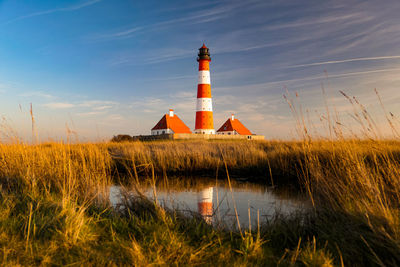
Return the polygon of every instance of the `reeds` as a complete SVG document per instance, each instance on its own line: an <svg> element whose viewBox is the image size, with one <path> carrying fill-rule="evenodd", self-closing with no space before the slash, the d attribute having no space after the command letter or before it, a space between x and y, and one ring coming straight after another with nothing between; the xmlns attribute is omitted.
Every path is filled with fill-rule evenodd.
<svg viewBox="0 0 400 267"><path fill-rule="evenodd" d="M397 261L395 256L399 249L398 195L400 191L398 182L400 149L398 141L367 141L344 140L340 141L284 142L197 142L159 143L109 144L46 144L33 146L22 144L0 146L1 207L0 228L0 249L4 262L21 264L75 262L88 262L106 263L103 253L121 264L174 263L237 262L247 263L278 262L313 262L322 259L340 264L340 256L347 262L376 262ZM183 173L189 173L194 170L183 163L194 157L192 149L201 147L210 158L196 159L196 168L203 170L207 166L223 169L216 160L218 151L223 153L230 173L249 161L264 167L264 183L269 182L270 168L277 186L284 184L278 174L290 174L299 189L309 193L314 201L315 210L304 217L290 218L278 217L261 227L255 233L245 230L243 235L214 230L204 223L175 214L162 214L152 205L141 205L129 206L123 216L113 213L106 198L108 186L119 181L141 183L160 186L165 182L162 176L163 170L168 171L169 166L178 166ZM126 167L131 169L131 178L122 178L127 174L118 173L113 152L117 149L136 150L126 162ZM180 181L177 186L197 185L189 175L184 181ZM154 171L162 175L153 181L149 164L154 164ZM179 154L176 162L166 161L173 153ZM248 150L258 152L250 159L246 158ZM172 256L174 251L185 256L179 257ZM152 236L154 231L164 232ZM153 241L158 246L154 252ZM311 255L323 255L317 259ZM170 186L177 183L169 180ZM183 149L189 149L186 156ZM226 175L220 172L220 179ZM355 259L349 255L359 255ZM136 175L133 166L137 168Z"/></svg>
<svg viewBox="0 0 400 267"><path fill-rule="evenodd" d="M217 230L195 218L190 219L175 213L166 213L152 203L146 204L146 200L129 201L126 206L126 211L121 214L113 212L107 200L108 186L122 180L126 174L118 173L112 152L115 147L123 149L123 145L107 144L65 144L49 143L38 145L14 144L0 146L0 258L4 264L14 265L18 264L27 265L49 264L54 265L75 264L82 265L89 264L106 265L112 263L119 265L134 264L141 265L152 264L252 264L262 264L274 260L266 241L256 233L245 232L242 238L239 233ZM183 147L202 147L211 155L219 150L214 146L219 145L226 155L227 162L235 162L232 151L238 155L237 162L249 162L246 146L251 151L261 149L259 155L265 156L266 148L272 146L268 143L189 143L149 143L148 145L158 153L148 153L147 144L132 144L127 148L140 149L128 163L136 165L137 173L131 168L131 182L146 179L148 169L150 172L148 184L160 183L163 179L152 179L150 164L154 164L156 172L177 163L168 163L160 147L171 149L177 144L176 153L182 155L178 160L186 161L191 154L185 156ZM214 164L214 158L210 159L204 156L203 162L197 159L198 166ZM260 159L253 157L250 161L258 162ZM180 169L190 165L179 164ZM239 155L242 150L246 155Z"/></svg>
<svg viewBox="0 0 400 267"><path fill-rule="evenodd" d="M326 111L327 127L331 133L327 139L311 135L314 126L302 119L301 107L296 107L293 100L287 97L294 116L297 117L298 127L302 138L300 162L297 175L313 203L314 211L305 222L301 231L306 231L297 235L309 238L316 236L319 242L325 242L332 253L336 248L341 259L354 265L374 265L387 266L400 264L400 241L399 237L400 223L400 206L399 202L400 192L400 144L393 114L387 112L377 90L375 90L389 127L392 133L391 141L385 138L380 128L373 117L364 106L356 97L352 97L341 91L342 95L348 100L352 109L350 116L357 123L358 135L343 123L337 115L329 116L330 109Z"/></svg>

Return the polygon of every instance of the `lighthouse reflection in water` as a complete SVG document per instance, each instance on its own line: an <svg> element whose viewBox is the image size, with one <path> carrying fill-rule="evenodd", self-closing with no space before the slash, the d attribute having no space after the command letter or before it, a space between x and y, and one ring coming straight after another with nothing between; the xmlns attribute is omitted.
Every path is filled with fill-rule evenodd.
<svg viewBox="0 0 400 267"><path fill-rule="evenodd" d="M197 196L198 212L203 218L206 222L210 224L212 223L213 213L213 187L208 187L199 192Z"/></svg>
<svg viewBox="0 0 400 267"><path fill-rule="evenodd" d="M201 215L205 222L217 226L232 228L236 228L239 221L241 228L243 228L251 226L253 228L276 215L289 215L294 212L298 212L309 208L310 203L305 200L303 196L294 193L286 190L282 190L276 191L267 186L245 182L234 182L230 185L225 181L202 178L199 177L188 182L182 182L182 178L175 179L170 178L167 183L160 183L155 185L141 185L140 189L142 193L151 199L157 198L157 202L160 206L191 217L195 213ZM110 189L110 200L115 208L124 203L122 196L124 192L134 196L136 190L113 185Z"/></svg>

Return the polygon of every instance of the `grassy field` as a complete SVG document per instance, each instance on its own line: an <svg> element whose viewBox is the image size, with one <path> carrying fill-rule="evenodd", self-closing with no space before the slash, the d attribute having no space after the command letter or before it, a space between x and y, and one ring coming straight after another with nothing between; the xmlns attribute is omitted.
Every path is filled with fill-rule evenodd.
<svg viewBox="0 0 400 267"><path fill-rule="evenodd" d="M28 145L22 144L0 145L0 260L3 265L146 265L150 264L187 265L286 265L312 266L351 265L400 265L400 209L399 205L400 183L400 141L373 141L343 140L339 141L268 142L189 141L179 142L76 144L56 144ZM108 186L117 183L134 183L146 180L165 179L171 174L183 174L187 180L193 174L218 174L219 179L226 179L225 162L230 175L245 177L263 183L278 185L293 184L313 201L313 209L306 214L295 214L290 217L279 216L264 224L256 231L231 232L214 229L199 218L186 218L175 212L165 211L143 198L137 198L120 214L112 210L108 201Z"/></svg>

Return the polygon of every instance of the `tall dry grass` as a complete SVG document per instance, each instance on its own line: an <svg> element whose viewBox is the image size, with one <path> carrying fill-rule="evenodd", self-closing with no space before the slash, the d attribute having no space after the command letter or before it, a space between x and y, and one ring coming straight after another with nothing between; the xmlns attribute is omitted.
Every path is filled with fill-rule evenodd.
<svg viewBox="0 0 400 267"><path fill-rule="evenodd" d="M350 116L358 126L358 133L345 126L336 112L332 112L328 106L324 115L324 128L329 131L328 138L315 137L311 134L315 131L313 124L304 118L304 113L301 106L295 104L294 100L287 95L286 98L296 119L298 131L303 140L301 144L301 159L297 168L300 183L308 194L314 206L314 211L310 216L299 234L308 238L315 237L321 242L329 242L330 251L336 250L341 258L353 265L364 265L396 266L400 264L400 179L400 145L397 124L397 118L391 113L386 111L379 93L375 90L378 99L384 113L388 127L392 133L391 141L385 138L377 121L359 101L356 97L350 97L346 93L340 92L349 102L351 110Z"/></svg>
<svg viewBox="0 0 400 267"><path fill-rule="evenodd" d="M129 201L124 212L118 214L112 210L107 199L108 187L119 178L111 151L116 144L78 144L74 145L53 143L37 145L20 144L0 145L0 258L3 265L103 265L194 264L198 265L211 264L233 264L237 265L256 264L265 264L275 258L259 237L248 233L242 238L239 234L215 230L205 223L195 218L190 219L174 213L167 213L153 203L145 199ZM156 161L137 162L138 169L148 168L148 164ZM144 143L134 149L143 149ZM229 144L228 149L234 148L235 144ZM139 172L138 179L147 179L141 176ZM174 144L158 144L170 146ZM243 145L238 143L239 149Z"/></svg>
<svg viewBox="0 0 400 267"><path fill-rule="evenodd" d="M265 264L269 262L291 264L299 264L303 262L320 262L340 264L341 258L346 263L363 265L376 263L388 265L398 262L399 242L398 199L400 190L398 180L400 152L400 143L396 141L359 140L319 141L308 140L303 142L169 142L118 144L56 144L30 145L20 144L0 146L1 215L0 220L0 248L4 262L10 264L55 264L76 262L106 264L105 254L112 262L144 264L201 263L212 262L244 264L251 263ZM258 182L269 183L274 182L278 187L291 182L310 196L314 204L313 211L301 217L279 218L261 226L260 235L255 232L231 233L220 232L200 223L176 214L166 213L150 204L140 204L142 200L131 202L124 214L116 214L108 207L107 186L119 181L132 182L147 180L147 184L152 184L151 173L152 167L162 182L170 172L195 173L210 169L215 174L220 168L219 177L223 179L223 158L227 164L228 169L244 177L241 168L246 171L261 168L264 176L259 176ZM118 168L122 157L129 172L119 173ZM203 157L198 157L199 151L204 151ZM281 181L285 174L291 177ZM189 183L193 178L185 176ZM181 253L182 257L176 257L176 253ZM249 172L250 178L255 172Z"/></svg>

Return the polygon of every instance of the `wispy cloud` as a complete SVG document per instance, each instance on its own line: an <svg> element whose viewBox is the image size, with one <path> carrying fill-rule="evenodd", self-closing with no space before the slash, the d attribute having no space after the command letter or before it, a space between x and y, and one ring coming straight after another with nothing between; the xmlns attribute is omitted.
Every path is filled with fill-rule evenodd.
<svg viewBox="0 0 400 267"><path fill-rule="evenodd" d="M162 98L146 97L143 100L139 101L135 101L128 106L130 108L135 109L133 110L138 110L153 112L160 108L161 107L165 107L167 103L166 103L165 99Z"/></svg>
<svg viewBox="0 0 400 267"><path fill-rule="evenodd" d="M353 58L338 60L327 61L310 63L306 64L302 64L290 66L287 66L287 68L292 68L307 67L323 65L334 64L345 63L349 62L364 61L386 60L387 59L400 59L400 56L385 56L381 57L369 57Z"/></svg>
<svg viewBox="0 0 400 267"><path fill-rule="evenodd" d="M96 111L110 109L114 106L110 105L106 105L102 106L94 107L93 110L98 110Z"/></svg>
<svg viewBox="0 0 400 267"><path fill-rule="evenodd" d="M175 49L175 51L169 51L165 53L160 53L160 55L154 56L147 58L147 62L150 63L159 63L177 59L184 58L188 57L193 56L193 50L180 50Z"/></svg>
<svg viewBox="0 0 400 267"><path fill-rule="evenodd" d="M83 2L79 4L70 6L62 8L58 8L47 10L36 12L18 17L7 21L6 22L2 24L5 25L18 21L25 19L39 16L46 15L58 12L62 12L73 11L78 10L85 7L90 6L99 2L103 0L91 0L89 1Z"/></svg>
<svg viewBox="0 0 400 267"><path fill-rule="evenodd" d="M384 69L376 69L363 71L351 72L332 74L316 75L300 78L289 79L272 81L268 82L259 83L243 85L238 86L220 87L215 88L216 91L221 92L234 92L232 91L239 92L246 91L255 93L256 92L265 92L265 90L273 88L270 86L277 86L275 85L284 86L303 81L312 81L316 80L321 81L328 79L344 78L348 77L365 75L379 73L383 73L396 72L400 71L400 68L386 68Z"/></svg>
<svg viewBox="0 0 400 267"><path fill-rule="evenodd" d="M142 57L138 61L138 56L134 53L122 54L116 58L112 59L109 65L114 67L125 66L129 66L139 64L141 65L146 64L153 64L171 61L174 60L191 57L193 56L193 50L188 50L172 48L167 49L154 49L151 54L152 55ZM151 81L158 80L162 80L177 79L186 78L189 76L174 76L176 77L164 78L155 78Z"/></svg>
<svg viewBox="0 0 400 267"><path fill-rule="evenodd" d="M180 91L170 96L173 98L187 98L194 99L196 97L195 90L191 90L193 91Z"/></svg>
<svg viewBox="0 0 400 267"><path fill-rule="evenodd" d="M105 120L109 120L115 122L116 120L121 121L125 119L122 115L118 114L110 114L106 116L105 119Z"/></svg>
<svg viewBox="0 0 400 267"><path fill-rule="evenodd" d="M375 17L371 15L364 12L356 12L358 13L345 14L341 15L335 14L331 14L324 16L320 18L311 18L301 19L297 21L267 26L266 29L271 30L280 30L288 28L293 28L302 27L321 24L332 23L337 23L337 22L349 24L356 24L361 23L372 20Z"/></svg>
<svg viewBox="0 0 400 267"><path fill-rule="evenodd" d="M375 73L390 72L397 71L395 72L400 71L400 68L388 68L384 69L380 69L364 71L355 72L351 72L339 74L330 75L327 77L332 78L336 78L354 76L363 75ZM323 76L318 77L321 79L322 77Z"/></svg>
<svg viewBox="0 0 400 267"><path fill-rule="evenodd" d="M33 91L31 92L27 92L20 94L19 95L19 96L24 97L34 97L45 98L49 99L50 98L54 98L54 96L50 94L46 93L42 91Z"/></svg>
<svg viewBox="0 0 400 267"><path fill-rule="evenodd" d="M90 100L86 101L83 101L83 102L79 104L79 106L84 107L89 107L106 106L117 105L118 103L114 101L96 100Z"/></svg>
<svg viewBox="0 0 400 267"><path fill-rule="evenodd" d="M47 103L42 105L48 108L55 109L66 109L75 107L75 105L71 103L65 102L54 102L50 103Z"/></svg>
<svg viewBox="0 0 400 267"><path fill-rule="evenodd" d="M198 11L192 12L185 16L177 17L146 25L137 25L128 27L123 30L118 30L114 32L94 35L88 38L90 40L112 40L116 39L129 38L140 32L147 31L162 30L166 28L174 25L183 23L188 24L198 24L207 23L219 20L230 15L230 12L235 11L243 7L248 5L248 2L237 1L235 2L230 2L228 6L228 4L220 4L213 7L209 7Z"/></svg>
<svg viewBox="0 0 400 267"><path fill-rule="evenodd" d="M119 39L129 38L131 37L138 32L144 28L142 27L133 27L125 30L115 32L107 34L103 34L95 35L89 38L89 39L93 40L100 40Z"/></svg>
<svg viewBox="0 0 400 267"><path fill-rule="evenodd" d="M91 111L89 112L81 112L76 114L76 115L84 117L91 116L99 115L107 113L104 111Z"/></svg>

